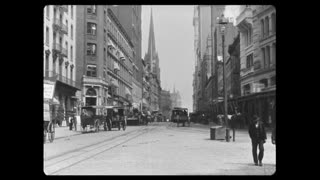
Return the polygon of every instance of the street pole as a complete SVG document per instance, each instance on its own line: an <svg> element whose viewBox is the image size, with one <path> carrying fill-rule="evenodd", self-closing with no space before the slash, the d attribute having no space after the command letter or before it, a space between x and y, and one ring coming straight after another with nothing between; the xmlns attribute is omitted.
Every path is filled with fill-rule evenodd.
<svg viewBox="0 0 320 180"><path fill-rule="evenodd" d="M224 88L223 86L224 90L224 115L226 126L226 141L229 142L229 136L230 138L229 134L228 123L228 119L227 114L228 114L227 110L228 112L227 101L227 97L226 80L225 64L224 47L224 38L225 38L224 34L224 30L223 29L222 36L222 50L223 66L223 82Z"/></svg>

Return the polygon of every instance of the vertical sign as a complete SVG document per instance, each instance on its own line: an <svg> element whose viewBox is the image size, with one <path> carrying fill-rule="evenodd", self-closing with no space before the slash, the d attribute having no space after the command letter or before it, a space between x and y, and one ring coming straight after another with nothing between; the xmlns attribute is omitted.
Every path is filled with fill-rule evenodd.
<svg viewBox="0 0 320 180"><path fill-rule="evenodd" d="M52 99L54 94L55 84L55 82L47 81L45 79L44 83L44 87L43 85L44 90L43 95L44 95L44 99Z"/></svg>

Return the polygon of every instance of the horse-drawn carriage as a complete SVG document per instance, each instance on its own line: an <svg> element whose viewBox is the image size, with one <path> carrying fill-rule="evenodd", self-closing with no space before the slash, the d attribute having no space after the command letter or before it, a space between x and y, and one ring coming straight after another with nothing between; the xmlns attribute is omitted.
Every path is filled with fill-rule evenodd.
<svg viewBox="0 0 320 180"><path fill-rule="evenodd" d="M190 120L188 116L188 109L186 108L175 107L172 111L171 116L171 121L177 123L177 128L179 125L179 123L182 123L184 127L186 122L187 122L189 127L190 125Z"/></svg>
<svg viewBox="0 0 320 180"><path fill-rule="evenodd" d="M127 121L126 110L122 107L111 106L107 106L107 116L106 125L111 132L112 128L118 128L118 130L120 130L122 126L123 131L124 130L126 129Z"/></svg>
<svg viewBox="0 0 320 180"><path fill-rule="evenodd" d="M104 125L104 130L107 130L106 125L105 127L106 121L106 108L103 106L85 106L81 108L82 113L81 116L81 126L83 130L87 130L88 126L91 130L92 129L97 132L100 131L100 126L103 125Z"/></svg>

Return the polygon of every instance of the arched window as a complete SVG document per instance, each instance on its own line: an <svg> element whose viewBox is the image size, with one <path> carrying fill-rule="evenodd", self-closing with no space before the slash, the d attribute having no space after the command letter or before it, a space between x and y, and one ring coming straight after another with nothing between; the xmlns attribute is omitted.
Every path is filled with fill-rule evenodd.
<svg viewBox="0 0 320 180"><path fill-rule="evenodd" d="M261 38L264 38L264 20L262 18L261 23Z"/></svg>
<svg viewBox="0 0 320 180"><path fill-rule="evenodd" d="M265 19L265 37L268 37L269 35L269 19L268 15Z"/></svg>
<svg viewBox="0 0 320 180"><path fill-rule="evenodd" d="M88 88L88 89L86 93L87 96L96 96L96 92L94 88Z"/></svg>
<svg viewBox="0 0 320 180"><path fill-rule="evenodd" d="M275 13L272 13L271 17L272 25L272 33L275 34L276 32L276 17Z"/></svg>

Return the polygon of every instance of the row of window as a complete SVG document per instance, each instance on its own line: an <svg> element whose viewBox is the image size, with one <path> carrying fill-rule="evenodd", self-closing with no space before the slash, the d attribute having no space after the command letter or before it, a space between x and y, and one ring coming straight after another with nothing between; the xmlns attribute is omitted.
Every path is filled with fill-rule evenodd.
<svg viewBox="0 0 320 180"><path fill-rule="evenodd" d="M49 29L50 28L46 27L46 41L45 39L46 43L45 43L48 47L49 45ZM66 52L65 52L68 58L69 53L68 49L69 50L68 42L66 40L65 44ZM73 47L71 44L70 49L70 60L73 61ZM53 32L53 41L55 45L57 43L55 43L56 41L56 34L57 33ZM60 37L59 40L59 45L61 49L62 47L62 37ZM55 48L57 47L52 47Z"/></svg>
<svg viewBox="0 0 320 180"><path fill-rule="evenodd" d="M113 35L119 43L118 44L122 45L122 46L129 55L130 57L132 53L132 51L133 51L129 45L129 43L127 41L120 32L114 23L108 18L107 19L107 27L108 29Z"/></svg>
<svg viewBox="0 0 320 180"><path fill-rule="evenodd" d="M262 68L268 68L272 65L276 64L276 43L274 43L270 46L271 45L264 46L266 47L261 48L261 54L262 64ZM251 54L247 56L246 63L246 68L251 68L253 65L253 53L251 53Z"/></svg>
<svg viewBox="0 0 320 180"><path fill-rule="evenodd" d="M271 30L269 29L270 23L269 16L267 16L264 18L260 20L261 26L261 39L265 38L272 34L275 34L276 32L276 17L275 13L272 13L271 16Z"/></svg>
<svg viewBox="0 0 320 180"><path fill-rule="evenodd" d="M63 75L63 65L65 64L61 63L61 65L57 60L53 62L53 69L52 69L53 75L56 74L56 73L62 75ZM45 76L47 77L51 77L52 75L52 74L48 74L50 73L49 66L49 56L46 56L45 59ZM74 81L73 78L73 69L74 68L69 68L69 66L65 66L65 76L68 80L69 78L69 72L70 74L70 78L73 82ZM57 67L57 63L59 63L58 72L56 72ZM68 70L70 69L70 71Z"/></svg>
<svg viewBox="0 0 320 180"><path fill-rule="evenodd" d="M70 5L70 16L72 20L74 16L74 6L72 5ZM46 9L46 17L49 18L50 18L50 7L48 4L45 9ZM53 16L55 20L56 16L56 8L54 8L54 16ZM69 6L67 6L68 8L69 10ZM62 13L61 14L62 16Z"/></svg>

